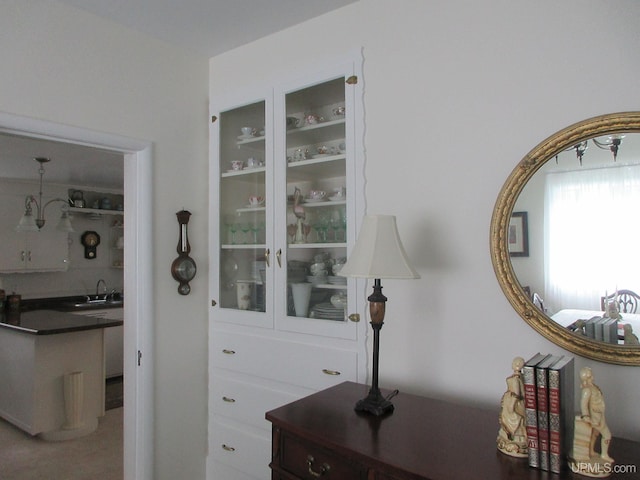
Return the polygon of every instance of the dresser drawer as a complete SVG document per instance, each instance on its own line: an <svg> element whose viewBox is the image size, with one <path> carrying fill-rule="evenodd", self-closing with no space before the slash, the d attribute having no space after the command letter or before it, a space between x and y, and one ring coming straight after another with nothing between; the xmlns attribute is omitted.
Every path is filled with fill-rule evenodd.
<svg viewBox="0 0 640 480"><path fill-rule="evenodd" d="M348 380L357 381L357 352L256 336L216 332L212 342L212 352L213 366L221 368L317 390L326 388Z"/></svg>
<svg viewBox="0 0 640 480"><path fill-rule="evenodd" d="M211 404L213 409L213 413L246 423L269 432L271 431L271 425L265 418L265 412L296 400L301 396L229 378L221 375L214 375L213 379Z"/></svg>
<svg viewBox="0 0 640 480"><path fill-rule="evenodd" d="M280 468L292 474L301 479L315 479L319 477L336 480L355 480L366 477L366 470L361 465L348 462L345 458L341 457L337 454L312 443L296 438L285 433L281 439Z"/></svg>
<svg viewBox="0 0 640 480"><path fill-rule="evenodd" d="M211 441L209 447L209 453L215 461L218 461L257 479L270 478L269 465L271 453L270 437L266 434L264 437L240 430L214 420L212 424Z"/></svg>

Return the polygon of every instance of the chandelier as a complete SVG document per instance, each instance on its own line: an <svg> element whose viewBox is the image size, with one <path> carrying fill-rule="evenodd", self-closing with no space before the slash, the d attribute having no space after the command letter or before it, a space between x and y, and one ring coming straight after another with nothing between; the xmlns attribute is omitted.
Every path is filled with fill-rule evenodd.
<svg viewBox="0 0 640 480"><path fill-rule="evenodd" d="M45 218L44 216L46 207L55 202L62 202L61 211L61 216L56 227L57 230L65 232L74 232L73 228L71 224L68 209L68 200L60 198L55 198L43 204L43 178L45 171L44 164L51 160L45 157L37 157L33 159L39 163L39 167L38 172L40 177L38 198L32 195L27 195L25 199L25 212L16 228L17 232L33 231L37 231L41 230L45 223ZM36 208L36 215L34 218L33 204Z"/></svg>
<svg viewBox="0 0 640 480"><path fill-rule="evenodd" d="M618 151L624 137L624 135L611 135L602 141L595 138L591 139L594 144L598 147L605 150L609 150L612 152L614 163L617 159ZM581 142L566 150L575 150L577 159L579 159L580 165L582 165L582 160L585 153L588 148L588 140ZM556 163L558 158L556 154Z"/></svg>

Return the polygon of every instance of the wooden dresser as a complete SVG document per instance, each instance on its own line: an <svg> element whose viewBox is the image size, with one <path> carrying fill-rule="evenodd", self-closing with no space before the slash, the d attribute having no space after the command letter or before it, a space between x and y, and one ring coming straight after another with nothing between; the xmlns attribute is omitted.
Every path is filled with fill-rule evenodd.
<svg viewBox="0 0 640 480"><path fill-rule="evenodd" d="M369 386L346 382L268 412L265 417L272 423L272 480L316 479L349 480L402 480L406 479L453 480L487 480L552 479L557 480L586 478L567 472L558 476L528 467L526 460L515 459L497 451L498 411L480 409L402 393L392 399L396 411L382 418L355 412L353 408L357 400L366 396ZM640 443L614 438L612 443L611 452L618 465L636 465L636 470L640 470ZM614 475L610 479L640 479L640 471Z"/></svg>

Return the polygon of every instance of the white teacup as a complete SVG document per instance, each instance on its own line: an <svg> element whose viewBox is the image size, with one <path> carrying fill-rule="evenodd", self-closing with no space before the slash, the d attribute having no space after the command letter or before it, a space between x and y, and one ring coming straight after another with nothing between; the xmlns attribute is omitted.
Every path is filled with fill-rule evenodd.
<svg viewBox="0 0 640 480"><path fill-rule="evenodd" d="M239 171L237 170L242 170L244 165L244 162L240 160L235 160L231 162L232 168L234 170Z"/></svg>
<svg viewBox="0 0 640 480"><path fill-rule="evenodd" d="M254 129L251 127L242 127L241 130L243 136L252 136L254 132Z"/></svg>
<svg viewBox="0 0 640 480"><path fill-rule="evenodd" d="M258 206L262 204L264 200L265 199L261 196L260 196L253 195L249 197L249 204L252 206Z"/></svg>
<svg viewBox="0 0 640 480"><path fill-rule="evenodd" d="M250 168L256 168L262 166L262 162L259 159L254 157L250 157L247 161L247 166Z"/></svg>

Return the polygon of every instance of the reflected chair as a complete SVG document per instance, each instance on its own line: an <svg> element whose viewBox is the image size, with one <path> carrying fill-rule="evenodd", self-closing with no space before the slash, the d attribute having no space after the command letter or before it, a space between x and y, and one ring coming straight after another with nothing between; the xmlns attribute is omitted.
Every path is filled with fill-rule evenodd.
<svg viewBox="0 0 640 480"><path fill-rule="evenodd" d="M601 310L605 311L605 307L608 302L615 300L617 294L617 299L620 313L636 313L638 308L638 304L640 300L640 295L630 290L620 290L615 293L601 297Z"/></svg>
<svg viewBox="0 0 640 480"><path fill-rule="evenodd" d="M544 306L544 302L543 300L538 293L534 293L532 297L532 300L535 306L542 312L546 312L546 310Z"/></svg>

